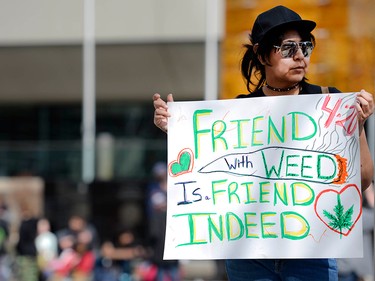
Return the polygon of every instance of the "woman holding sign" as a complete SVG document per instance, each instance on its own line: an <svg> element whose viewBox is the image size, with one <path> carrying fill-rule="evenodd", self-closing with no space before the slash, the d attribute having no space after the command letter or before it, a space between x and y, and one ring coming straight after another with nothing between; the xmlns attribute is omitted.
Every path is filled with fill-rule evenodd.
<svg viewBox="0 0 375 281"><path fill-rule="evenodd" d="M333 87L326 88L307 83L306 75L310 61L310 57L315 45L315 39L311 33L316 25L314 21L304 20L295 12L283 6L277 6L261 14L257 17L253 26L249 44L245 44L246 50L242 60L241 69L249 94L237 96L238 98L267 97L285 95L300 95L322 93L337 93L341 91ZM253 259L243 260L227 260L226 264L229 280L287 280L291 281L302 280L338 280L337 266L335 259ZM374 111L374 103L373 96L362 89L357 95L357 106L358 122L360 138L361 178L362 190L366 189L370 184L373 177L373 164L364 129L364 124L367 119ZM158 94L154 94L153 99L155 109L154 124L166 133L169 114L166 102ZM166 97L169 102L174 101L171 94Z"/></svg>

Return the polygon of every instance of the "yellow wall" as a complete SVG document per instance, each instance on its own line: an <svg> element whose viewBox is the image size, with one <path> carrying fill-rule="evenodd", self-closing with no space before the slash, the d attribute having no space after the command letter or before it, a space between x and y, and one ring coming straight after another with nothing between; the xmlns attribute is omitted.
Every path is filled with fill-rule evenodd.
<svg viewBox="0 0 375 281"><path fill-rule="evenodd" d="M358 91L363 88L374 94L375 80L375 22L373 18L375 14L375 2L371 0L302 0L298 1L292 0L290 1L282 1L282 4L298 12L302 18L317 21L317 27L313 33L316 37L317 45L313 53L309 70L307 77L311 83L327 86L334 86L344 92ZM222 44L221 69L221 98L233 98L239 93L246 93L247 91L240 72L240 62L244 49L242 45L248 42L248 34L257 15L263 11L281 3L269 0L226 0L226 33Z"/></svg>

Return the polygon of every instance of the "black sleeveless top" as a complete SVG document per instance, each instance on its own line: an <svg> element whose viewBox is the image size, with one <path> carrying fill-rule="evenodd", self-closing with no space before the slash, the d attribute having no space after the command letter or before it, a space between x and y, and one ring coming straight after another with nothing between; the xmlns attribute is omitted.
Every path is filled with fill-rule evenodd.
<svg viewBox="0 0 375 281"><path fill-rule="evenodd" d="M301 82L301 90L299 94L299 95L312 94L321 94L322 92L322 87L317 85L310 84L306 82ZM260 97L264 97L266 96L262 90L262 88L261 88L256 91L252 93L248 94L241 94L236 97L237 98L245 98ZM328 87L329 91L329 93L340 93L341 91L334 87Z"/></svg>

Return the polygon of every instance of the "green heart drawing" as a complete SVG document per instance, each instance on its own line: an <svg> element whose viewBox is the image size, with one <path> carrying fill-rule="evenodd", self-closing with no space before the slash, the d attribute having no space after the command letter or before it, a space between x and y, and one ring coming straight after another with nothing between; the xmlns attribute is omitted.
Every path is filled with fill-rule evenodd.
<svg viewBox="0 0 375 281"><path fill-rule="evenodd" d="M171 174L175 176L190 171L190 169L192 161L192 156L190 152L186 150L183 150L179 155L177 161L174 161L171 165Z"/></svg>

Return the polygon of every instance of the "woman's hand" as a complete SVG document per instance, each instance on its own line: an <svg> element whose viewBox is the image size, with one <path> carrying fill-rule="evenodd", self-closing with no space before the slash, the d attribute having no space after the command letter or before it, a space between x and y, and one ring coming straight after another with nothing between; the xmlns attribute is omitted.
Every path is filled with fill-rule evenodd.
<svg viewBox="0 0 375 281"><path fill-rule="evenodd" d="M155 110L154 113L154 124L163 131L167 133L168 123L168 117L170 117L170 115L168 112L168 108L167 104L161 97L157 92L153 96L153 102ZM173 96L172 94L168 94L167 98L167 102L173 102Z"/></svg>
<svg viewBox="0 0 375 281"><path fill-rule="evenodd" d="M358 114L359 133L360 135L364 127L365 122L368 118L370 116L374 113L374 102L373 95L369 93L364 90L361 90L357 95L357 102L356 106Z"/></svg>

